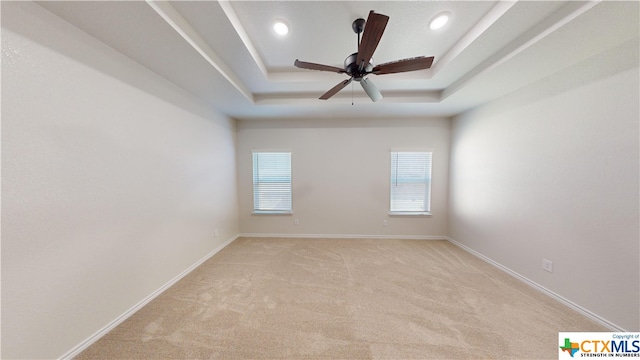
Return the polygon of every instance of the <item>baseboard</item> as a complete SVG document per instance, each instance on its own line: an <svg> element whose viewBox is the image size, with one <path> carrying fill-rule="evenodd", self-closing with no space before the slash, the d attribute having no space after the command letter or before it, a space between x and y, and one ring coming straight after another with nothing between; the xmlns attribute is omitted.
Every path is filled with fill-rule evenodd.
<svg viewBox="0 0 640 360"><path fill-rule="evenodd" d="M79 354L106 334L131 316L184 277L221 250L239 237L238 234L229 239L182 272L158 289L149 295L134 306L118 317L103 328L61 356L60 359L71 359Z"/></svg>
<svg viewBox="0 0 640 360"><path fill-rule="evenodd" d="M411 235L375 235L353 234L282 234L260 233L240 233L238 237L277 238L275 237L286 238L321 238L344 239L394 239L417 240L447 240L448 236L433 236Z"/></svg>
<svg viewBox="0 0 640 360"><path fill-rule="evenodd" d="M587 317L596 322L606 327L612 331L621 332L625 332L626 330L571 301L552 291L512 270L476 251L460 243L449 237L445 237L448 241L462 249L499 269L550 297Z"/></svg>

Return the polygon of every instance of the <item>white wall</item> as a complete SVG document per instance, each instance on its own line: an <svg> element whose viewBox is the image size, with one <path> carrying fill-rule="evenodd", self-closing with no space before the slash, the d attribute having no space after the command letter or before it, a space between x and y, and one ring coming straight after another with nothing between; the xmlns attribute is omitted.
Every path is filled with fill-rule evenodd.
<svg viewBox="0 0 640 360"><path fill-rule="evenodd" d="M238 232L234 121L210 110L156 75L33 4L2 2L2 358L56 358L73 348L176 276ZM216 227L220 232L218 239L212 236Z"/></svg>
<svg viewBox="0 0 640 360"><path fill-rule="evenodd" d="M362 121L330 118L314 120L279 121L273 120L239 121L237 161L238 171L241 233L266 234L326 234L388 236L399 235L425 237L432 236L446 236L447 226L447 199L450 125L448 119L412 120L400 120L394 119ZM420 148L433 149L432 217L389 216L390 148ZM252 149L288 149L292 150L293 215L252 215ZM299 219L299 226L294 226L294 219ZM388 226L383 227L383 220L388 220Z"/></svg>
<svg viewBox="0 0 640 360"><path fill-rule="evenodd" d="M622 62L619 57L574 70L568 84L550 78L525 91L454 119L452 129L447 119L357 121L344 119L239 121L237 139L233 122L139 65L31 3L2 2L2 358L55 358L70 350L237 233L370 235L379 236L449 236L627 330L639 330L638 187L638 90L637 43L634 48L635 68L610 73L595 80L585 76ZM392 217L388 216L389 148L431 148L434 152L432 217ZM293 216L251 216L251 149L286 148L293 150L294 212ZM554 273L541 271L541 258L554 260Z"/></svg>
<svg viewBox="0 0 640 360"><path fill-rule="evenodd" d="M569 300L614 325L630 331L640 331L639 187L639 96L638 49L636 38L632 43L613 49L567 71L547 78L497 102L457 117L452 124L450 203L450 237ZM553 260L553 273L542 271L542 258Z"/></svg>

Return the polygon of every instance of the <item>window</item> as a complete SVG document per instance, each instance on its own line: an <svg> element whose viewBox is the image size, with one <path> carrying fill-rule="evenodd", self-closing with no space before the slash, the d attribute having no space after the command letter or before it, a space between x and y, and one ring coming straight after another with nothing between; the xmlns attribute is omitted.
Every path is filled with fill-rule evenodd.
<svg viewBox="0 0 640 360"><path fill-rule="evenodd" d="M390 213L400 215L404 214L411 215L430 215L431 172L432 152L407 152L391 151L391 173L390 196Z"/></svg>
<svg viewBox="0 0 640 360"><path fill-rule="evenodd" d="M291 152L261 152L253 151L253 185L254 213L292 213L291 178Z"/></svg>

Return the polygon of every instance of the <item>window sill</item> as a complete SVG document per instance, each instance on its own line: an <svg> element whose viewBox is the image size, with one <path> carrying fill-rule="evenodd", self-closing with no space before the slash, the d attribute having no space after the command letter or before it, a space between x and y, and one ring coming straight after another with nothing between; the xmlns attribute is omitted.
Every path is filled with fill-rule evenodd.
<svg viewBox="0 0 640 360"><path fill-rule="evenodd" d="M293 211L280 211L254 210L253 212L252 210L252 215L292 215L293 213Z"/></svg>
<svg viewBox="0 0 640 360"><path fill-rule="evenodd" d="M408 212L394 211L390 211L388 214L391 216L418 216L431 217L432 215L432 213L428 212Z"/></svg>

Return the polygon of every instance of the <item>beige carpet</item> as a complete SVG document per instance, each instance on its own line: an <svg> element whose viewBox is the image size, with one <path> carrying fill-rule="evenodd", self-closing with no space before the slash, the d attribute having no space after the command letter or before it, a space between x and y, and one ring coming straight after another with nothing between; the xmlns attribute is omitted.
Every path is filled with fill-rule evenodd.
<svg viewBox="0 0 640 360"><path fill-rule="evenodd" d="M358 239L287 239L239 238L167 291L79 355L76 359L125 359L136 358L159 359L278 359L478 359L482 358L523 359L558 359L558 331L608 331L601 326L445 241Z"/></svg>

